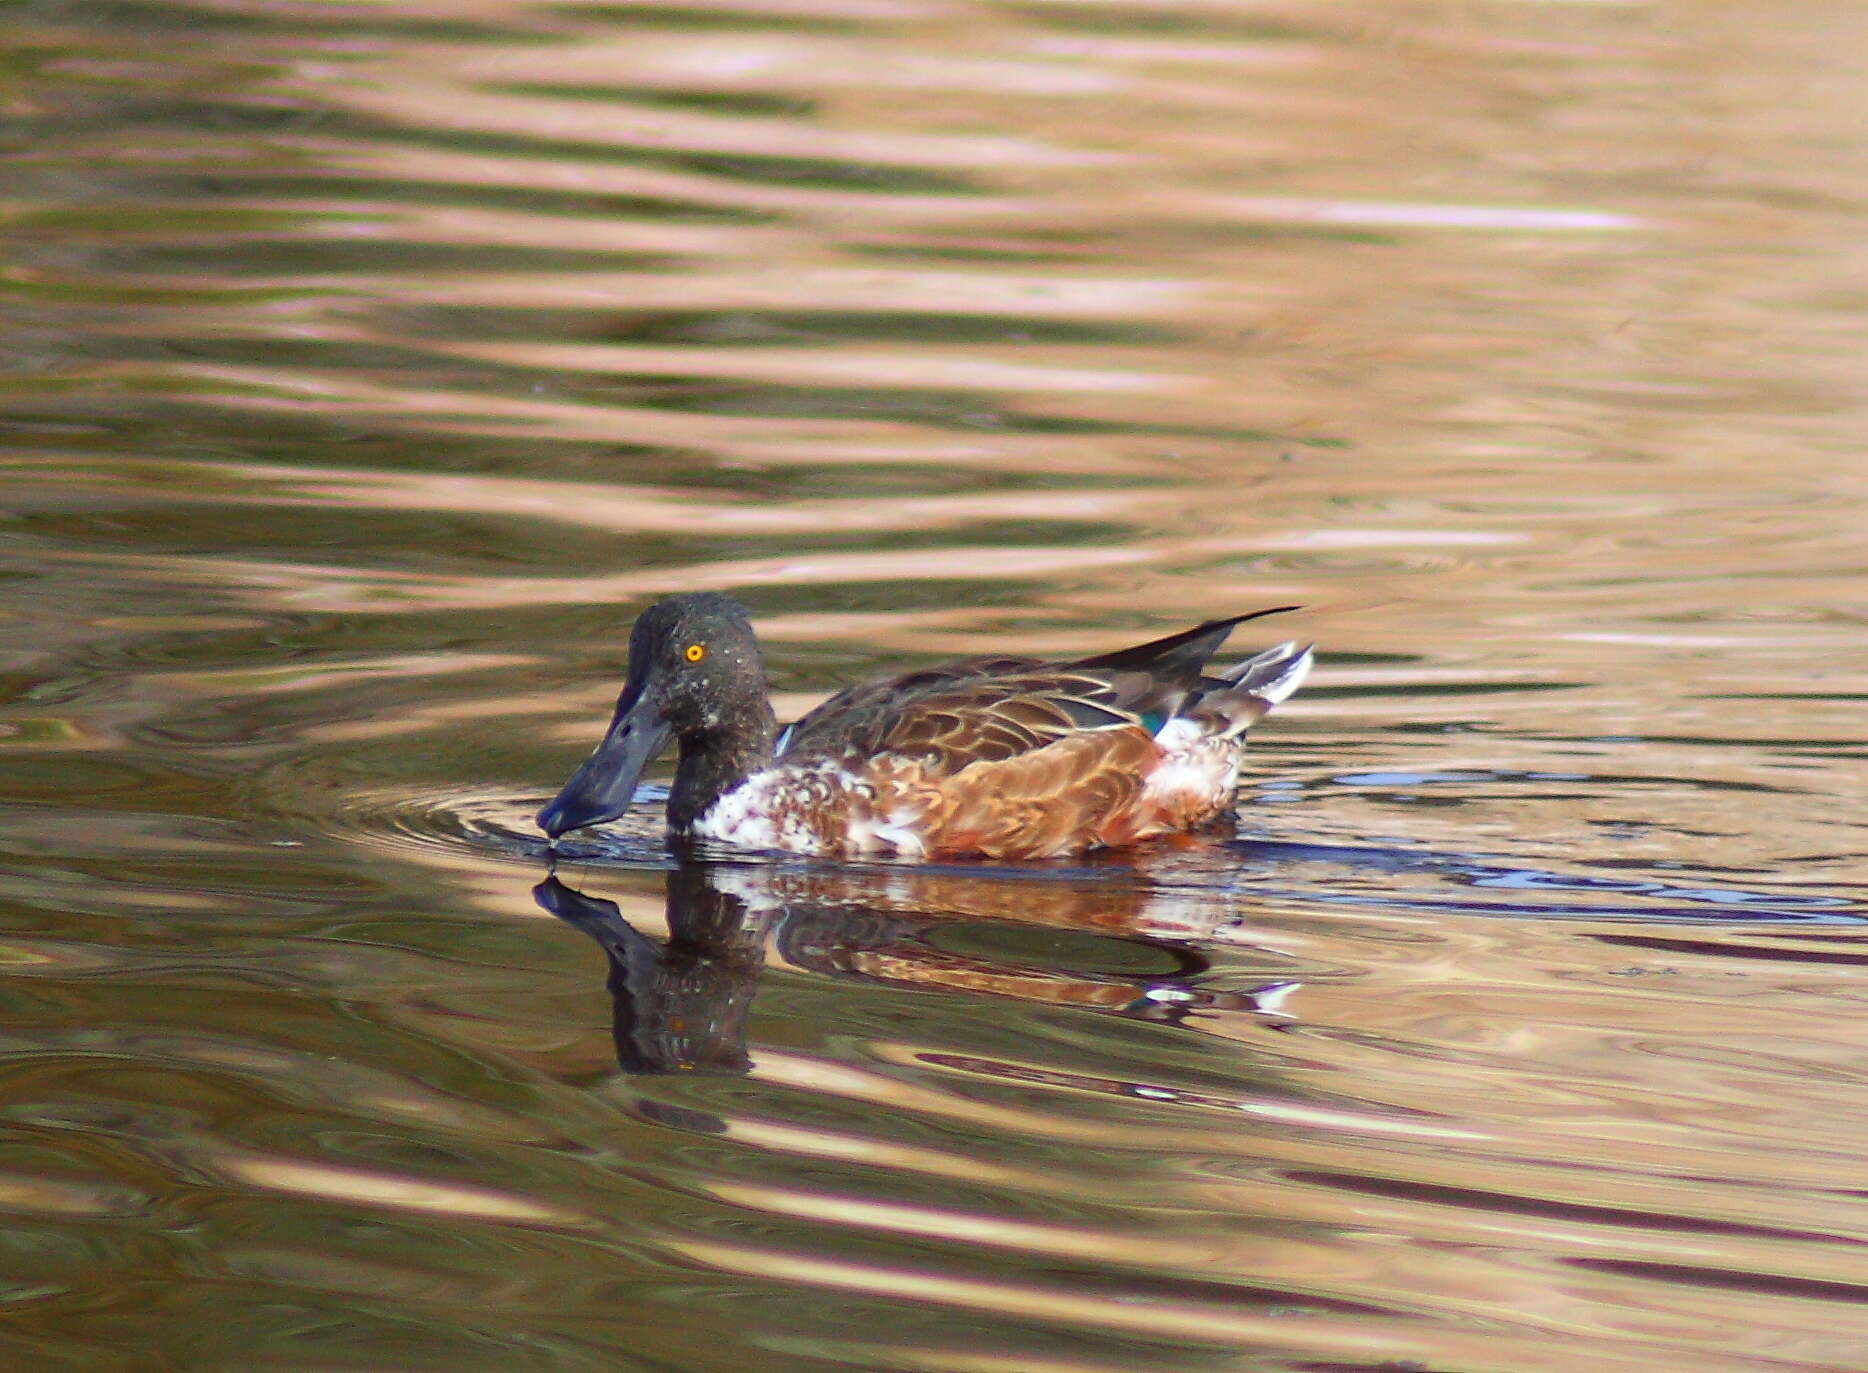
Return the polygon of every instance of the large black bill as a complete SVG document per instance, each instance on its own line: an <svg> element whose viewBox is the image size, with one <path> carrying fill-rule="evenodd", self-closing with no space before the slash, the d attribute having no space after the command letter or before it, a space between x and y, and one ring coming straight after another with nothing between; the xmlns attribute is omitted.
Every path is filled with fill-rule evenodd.
<svg viewBox="0 0 1868 1373"><path fill-rule="evenodd" d="M645 699L639 683L631 682L626 686L610 728L590 758L572 776L557 796L537 814L537 824L554 840L564 832L618 818L630 807L638 777L669 741L669 727L653 703Z"/></svg>

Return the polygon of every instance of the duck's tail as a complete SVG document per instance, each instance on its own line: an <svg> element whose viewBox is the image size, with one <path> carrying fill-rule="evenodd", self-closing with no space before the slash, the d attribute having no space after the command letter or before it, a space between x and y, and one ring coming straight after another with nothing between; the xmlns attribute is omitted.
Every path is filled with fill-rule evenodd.
<svg viewBox="0 0 1868 1373"><path fill-rule="evenodd" d="M1143 671L1162 683L1188 688L1195 684L1208 661L1237 625L1260 618L1302 609L1297 606L1279 606L1206 622L1193 628L1139 645L1078 660L1074 666L1122 672Z"/></svg>
<svg viewBox="0 0 1868 1373"><path fill-rule="evenodd" d="M1239 735L1299 689L1314 663L1313 646L1292 641L1270 648L1221 673L1199 699L1196 713L1219 718L1221 735Z"/></svg>

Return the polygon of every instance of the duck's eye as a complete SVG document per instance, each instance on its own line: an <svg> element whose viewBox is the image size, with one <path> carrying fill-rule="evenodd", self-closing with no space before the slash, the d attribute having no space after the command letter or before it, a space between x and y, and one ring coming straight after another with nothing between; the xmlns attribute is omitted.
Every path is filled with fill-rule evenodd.
<svg viewBox="0 0 1868 1373"><path fill-rule="evenodd" d="M688 663L696 663L702 660L706 654L706 649L704 645L699 643L691 643L684 648L683 656Z"/></svg>

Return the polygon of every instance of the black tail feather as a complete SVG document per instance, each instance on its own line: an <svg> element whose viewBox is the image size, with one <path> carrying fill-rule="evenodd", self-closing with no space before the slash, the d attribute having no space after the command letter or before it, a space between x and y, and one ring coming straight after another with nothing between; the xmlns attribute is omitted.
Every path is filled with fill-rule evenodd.
<svg viewBox="0 0 1868 1373"><path fill-rule="evenodd" d="M1142 644L1075 661L1074 666L1119 672L1145 672L1157 679L1190 687L1197 683L1205 665L1236 626L1247 621L1300 609L1295 605L1274 607L1204 623L1191 629Z"/></svg>

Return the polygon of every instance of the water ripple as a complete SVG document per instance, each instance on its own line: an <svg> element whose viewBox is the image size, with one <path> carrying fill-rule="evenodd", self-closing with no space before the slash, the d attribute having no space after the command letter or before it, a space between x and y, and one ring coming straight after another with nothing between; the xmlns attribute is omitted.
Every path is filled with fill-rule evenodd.
<svg viewBox="0 0 1868 1373"><path fill-rule="evenodd" d="M1614 6L1315 7L835 0L347 6L81 0L10 14L0 315L0 790L3 1363L24 1368L291 1365L578 1373L633 1367L1202 1373L1218 1365L1732 1372L1856 1366L1860 1357L1862 761L1860 102L1849 22L1737 3L1663 32ZM614 697L630 620L658 594L727 589L752 606L786 716L861 678L982 651L1087 654L1200 618L1301 601L1324 654L1315 683L1255 733L1236 833L1056 864L822 864L744 853L676 863L648 791L626 821L561 845L554 875L532 815L590 745Z"/></svg>

